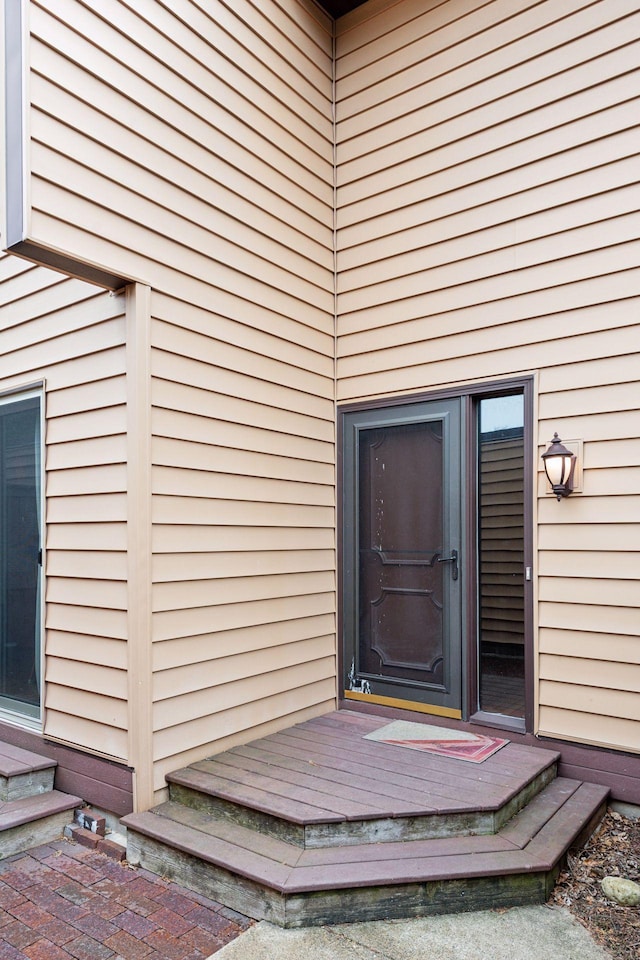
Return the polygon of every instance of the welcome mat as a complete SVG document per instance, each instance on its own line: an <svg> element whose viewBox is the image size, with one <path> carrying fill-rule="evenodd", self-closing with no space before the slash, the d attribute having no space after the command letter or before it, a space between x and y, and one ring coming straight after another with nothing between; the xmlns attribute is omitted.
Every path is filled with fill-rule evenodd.
<svg viewBox="0 0 640 960"><path fill-rule="evenodd" d="M509 742L508 740L438 727L431 725L399 720L390 723L368 734L363 738L437 755L463 760L474 763L480 763L489 758Z"/></svg>

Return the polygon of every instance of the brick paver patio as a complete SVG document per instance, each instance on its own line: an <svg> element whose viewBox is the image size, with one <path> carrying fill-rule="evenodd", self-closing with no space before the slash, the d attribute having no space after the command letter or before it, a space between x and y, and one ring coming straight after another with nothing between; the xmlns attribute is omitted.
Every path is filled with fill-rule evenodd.
<svg viewBox="0 0 640 960"><path fill-rule="evenodd" d="M139 868L134 868L73 842L61 839L0 861L0 960L128 960L204 960L240 934L252 921L217 903Z"/></svg>

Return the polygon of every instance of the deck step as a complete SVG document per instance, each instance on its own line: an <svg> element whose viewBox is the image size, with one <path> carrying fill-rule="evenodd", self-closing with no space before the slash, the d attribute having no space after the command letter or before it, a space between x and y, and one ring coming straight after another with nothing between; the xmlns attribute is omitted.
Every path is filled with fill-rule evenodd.
<svg viewBox="0 0 640 960"><path fill-rule="evenodd" d="M27 750L0 741L0 802L17 800L31 796L51 791L53 787L56 762Z"/></svg>
<svg viewBox="0 0 640 960"><path fill-rule="evenodd" d="M169 800L151 811L129 815L122 821L128 832L127 855L130 862L175 879L247 915L289 927L386 918L395 918L545 902L568 849L585 838L605 811L607 789L557 776L557 752L509 742L479 765L407 747L367 737L385 720L351 711L338 711L234 748L168 775Z"/></svg>
<svg viewBox="0 0 640 960"><path fill-rule="evenodd" d="M170 801L147 813L129 815L125 820L128 832L128 860L173 878L257 919L267 919L287 927L381 918L393 918L545 902L566 852L592 829L606 807L607 789L559 777L547 785L494 834L452 836L307 848L211 813Z"/></svg>
<svg viewBox="0 0 640 960"><path fill-rule="evenodd" d="M295 736L281 733L190 766L167 775L171 800L304 847L355 844L380 841L432 839L438 837L493 834L556 777L558 753L510 744L501 751L499 761L484 763L481 777L466 764L453 767L447 758L429 757L429 773L421 779L416 777L416 754L406 750L386 750L380 744L358 743L358 758L315 730L309 746L294 727ZM375 769L367 766L375 758Z"/></svg>
<svg viewBox="0 0 640 960"><path fill-rule="evenodd" d="M82 806L83 802L79 797L65 794L55 790L49 791L0 803L0 859L60 837L65 827L73 818L73 812L75 808Z"/></svg>

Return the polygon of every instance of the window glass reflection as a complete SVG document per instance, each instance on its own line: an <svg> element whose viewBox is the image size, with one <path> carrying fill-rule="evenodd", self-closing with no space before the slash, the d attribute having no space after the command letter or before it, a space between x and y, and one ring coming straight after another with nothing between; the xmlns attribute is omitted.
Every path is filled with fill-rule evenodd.
<svg viewBox="0 0 640 960"><path fill-rule="evenodd" d="M478 499L479 629L478 646L479 710L519 718L524 717L525 698L524 673L524 417L523 394L483 398L478 403Z"/></svg>

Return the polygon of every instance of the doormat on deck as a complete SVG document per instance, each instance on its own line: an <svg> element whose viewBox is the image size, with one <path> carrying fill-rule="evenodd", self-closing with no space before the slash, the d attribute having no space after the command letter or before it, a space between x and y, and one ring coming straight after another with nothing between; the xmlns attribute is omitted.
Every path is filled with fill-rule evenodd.
<svg viewBox="0 0 640 960"><path fill-rule="evenodd" d="M509 740L438 727L431 725L398 720L390 723L368 734L364 738L446 757L453 758L475 763L481 763L502 748Z"/></svg>

